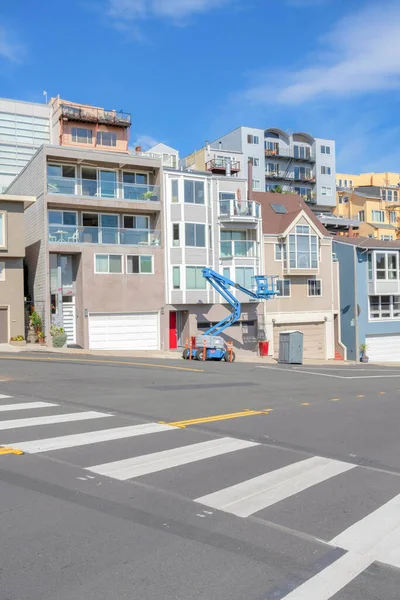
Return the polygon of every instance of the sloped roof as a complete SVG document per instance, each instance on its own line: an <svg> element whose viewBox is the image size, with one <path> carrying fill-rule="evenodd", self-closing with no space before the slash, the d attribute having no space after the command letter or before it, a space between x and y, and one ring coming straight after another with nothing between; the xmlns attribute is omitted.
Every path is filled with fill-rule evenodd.
<svg viewBox="0 0 400 600"><path fill-rule="evenodd" d="M260 203L262 207L262 211L263 233L279 235L284 233L291 224L302 211L307 215L322 235L329 236L329 233L317 217L310 208L298 194L281 194L269 192L253 192L253 196L254 200ZM286 210L286 214L277 214L273 209L272 204L281 204Z"/></svg>
<svg viewBox="0 0 400 600"><path fill-rule="evenodd" d="M376 249L374 248L391 249L395 249L400 250L400 240L387 241L379 240L374 238L362 237L349 237L339 236L341 238L335 237L333 241L338 243L342 243L363 248Z"/></svg>

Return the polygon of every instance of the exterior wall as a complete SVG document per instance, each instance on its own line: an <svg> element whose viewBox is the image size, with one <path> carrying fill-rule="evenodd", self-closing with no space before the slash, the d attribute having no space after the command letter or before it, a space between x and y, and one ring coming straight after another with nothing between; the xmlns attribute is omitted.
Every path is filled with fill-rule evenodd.
<svg viewBox="0 0 400 600"><path fill-rule="evenodd" d="M5 99L0 99L0 193L6 189L29 161L41 145L50 141L50 116L51 110L49 105Z"/></svg>
<svg viewBox="0 0 400 600"><path fill-rule="evenodd" d="M347 194L342 192L338 192L337 197L337 203L333 213L338 216L346 218L359 218L359 212L364 210L364 222L360 222L359 235L367 237L371 236L377 239L381 239L381 236L392 236L395 240L399 234L400 210L398 203L395 201L386 201L379 198L373 198L359 195L354 191ZM373 216L372 211L383 210L385 215L385 221L381 224L373 221ZM391 225L389 216L391 212L395 212L396 216L396 223ZM343 203L344 198L348 198L348 202ZM338 203L341 197L342 203Z"/></svg>
<svg viewBox="0 0 400 600"><path fill-rule="evenodd" d="M336 173L336 187L343 189L351 189L360 185L370 185L368 178L364 179L362 175L350 174Z"/></svg>
<svg viewBox="0 0 400 600"><path fill-rule="evenodd" d="M336 202L336 155L335 142L332 140L328 140L317 138L315 140L315 153L316 161L315 165L316 179L316 187L315 185L317 210L319 208L323 209L335 207ZM331 168L331 175L326 175L321 173L321 166L326 166ZM329 146L331 149L331 155L323 154L321 151L321 146ZM322 195L322 187L327 187L331 189L331 196L326 196Z"/></svg>
<svg viewBox="0 0 400 600"><path fill-rule="evenodd" d="M23 257L25 254L24 233L24 203L2 200L2 196L0 194L0 213L4 213L6 222L5 225L6 247L5 249L0 249L0 261L4 257Z"/></svg>
<svg viewBox="0 0 400 600"><path fill-rule="evenodd" d="M360 297L359 285L356 281L355 248L351 245L333 241L333 248L339 262L340 302L341 341L346 348L347 360L358 360L358 354L359 339L358 330L357 304L361 301L361 296L367 295L366 286L367 278L367 274L365 275L364 290Z"/></svg>
<svg viewBox="0 0 400 600"><path fill-rule="evenodd" d="M15 337L19 335L25 336L24 305L24 287L23 262L23 258L8 258L0 254L0 262L3 262L5 266L5 281L0 281L0 308L8 308L8 338ZM21 236L23 237L21 229Z"/></svg>

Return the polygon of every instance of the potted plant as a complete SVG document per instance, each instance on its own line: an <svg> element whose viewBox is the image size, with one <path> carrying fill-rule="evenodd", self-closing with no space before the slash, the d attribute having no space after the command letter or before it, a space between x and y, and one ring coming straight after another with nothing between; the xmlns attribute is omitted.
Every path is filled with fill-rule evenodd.
<svg viewBox="0 0 400 600"><path fill-rule="evenodd" d="M52 340L52 346L56 348L60 348L65 346L67 341L67 336L64 329L58 327L54 325L52 325L50 329L50 332Z"/></svg>
<svg viewBox="0 0 400 600"><path fill-rule="evenodd" d="M147 201L157 201L158 199L158 198L152 191L148 191L143 194L143 198Z"/></svg>
<svg viewBox="0 0 400 600"><path fill-rule="evenodd" d="M18 336L12 337L10 340L10 344L16 346L21 346L26 345L26 341L24 337L25 336L20 335Z"/></svg>
<svg viewBox="0 0 400 600"><path fill-rule="evenodd" d="M39 344L44 345L45 343L45 336L42 330L37 332L37 337Z"/></svg>
<svg viewBox="0 0 400 600"><path fill-rule="evenodd" d="M367 363L369 362L369 358L366 353L368 347L367 344L363 343L359 345L360 355L360 362Z"/></svg>
<svg viewBox="0 0 400 600"><path fill-rule="evenodd" d="M28 341L31 343L36 343L38 340L38 334L42 329L42 321L40 316L34 309L29 317L28 336Z"/></svg>

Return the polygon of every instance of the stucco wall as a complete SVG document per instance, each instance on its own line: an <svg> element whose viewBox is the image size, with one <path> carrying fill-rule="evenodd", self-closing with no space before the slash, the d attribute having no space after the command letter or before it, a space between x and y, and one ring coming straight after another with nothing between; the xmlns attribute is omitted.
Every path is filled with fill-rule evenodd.
<svg viewBox="0 0 400 600"><path fill-rule="evenodd" d="M339 261L340 302L341 328L341 341L347 347L347 360L358 360L358 347L356 323L357 299L359 293L355 287L355 272L354 259L355 247L348 245L333 241L333 249ZM365 280L364 293L366 297L366 278Z"/></svg>
<svg viewBox="0 0 400 600"><path fill-rule="evenodd" d="M9 331L9 337L14 337L20 335L25 336L24 309L24 294L23 271L23 258L9 258L0 256L0 261L5 263L5 281L0 281L0 307L8 307Z"/></svg>

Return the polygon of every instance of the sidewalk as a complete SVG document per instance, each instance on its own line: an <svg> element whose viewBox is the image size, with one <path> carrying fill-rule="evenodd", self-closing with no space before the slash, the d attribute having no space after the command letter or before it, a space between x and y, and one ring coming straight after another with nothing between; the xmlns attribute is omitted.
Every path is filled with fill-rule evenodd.
<svg viewBox="0 0 400 600"><path fill-rule="evenodd" d="M32 352L73 356L86 355L94 356L128 358L177 360L182 361L181 351L109 351L105 350L99 351L66 347L62 348L54 348L50 346L35 344L28 344L24 346L14 346L10 344L0 344L0 353L21 353ZM236 362L243 363L249 363L271 365L277 365L277 360L271 357L262 357L250 353L241 355L236 354ZM351 364L356 364L352 361L344 361L309 359L304 359L303 365L328 366L333 366L342 367Z"/></svg>

